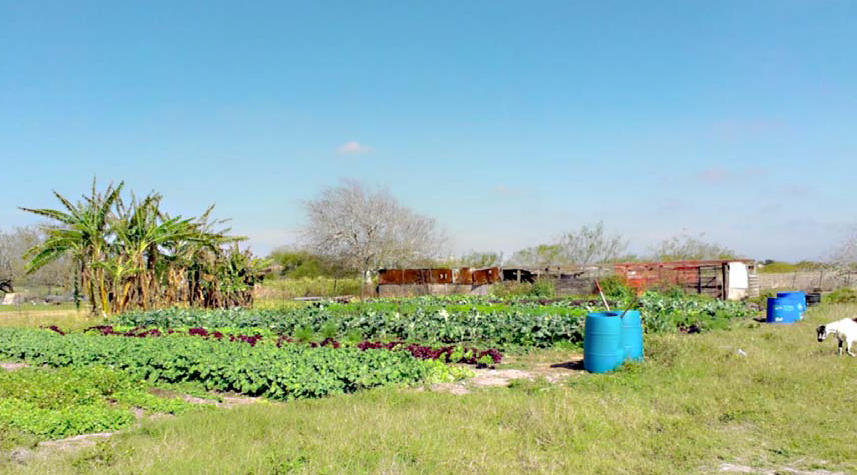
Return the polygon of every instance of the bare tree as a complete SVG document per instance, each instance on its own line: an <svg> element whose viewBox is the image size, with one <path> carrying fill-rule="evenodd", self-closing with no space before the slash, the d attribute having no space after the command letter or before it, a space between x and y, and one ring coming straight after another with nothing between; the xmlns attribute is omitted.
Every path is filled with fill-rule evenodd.
<svg viewBox="0 0 857 475"><path fill-rule="evenodd" d="M454 260L454 265L478 268L494 267L501 266L504 260L503 253L501 252L486 252L472 251Z"/></svg>
<svg viewBox="0 0 857 475"><path fill-rule="evenodd" d="M363 184L354 180L342 180L338 186L325 188L317 197L304 203L308 221L302 235L308 246L317 253L360 270L364 278L368 279L371 271L384 267L398 267L438 256L445 240L434 219L419 214L403 206L385 189L370 190Z"/></svg>
<svg viewBox="0 0 857 475"><path fill-rule="evenodd" d="M517 266L542 268L553 265L564 265L570 263L563 254L561 246L557 244L543 244L519 250L513 253L509 260L508 264Z"/></svg>
<svg viewBox="0 0 857 475"><path fill-rule="evenodd" d="M604 228L603 222L599 222L593 226L582 225L576 232L568 232L560 238L559 243L565 260L570 263L584 265L615 261L627 251L628 241L617 235L608 235Z"/></svg>
<svg viewBox="0 0 857 475"><path fill-rule="evenodd" d="M602 221L594 225L582 225L578 230L565 233L556 239L554 243L540 245L520 250L514 253L510 259L510 262L517 265L535 267L543 267L551 265L569 265L573 264L584 265L616 261L625 253L628 247L628 242L620 236L607 234Z"/></svg>
<svg viewBox="0 0 857 475"><path fill-rule="evenodd" d="M843 285L850 287L853 283L852 275L857 271L857 223L854 223L846 233L840 244L835 247L830 256L830 262Z"/></svg>
<svg viewBox="0 0 857 475"><path fill-rule="evenodd" d="M34 226L18 227L11 231L0 231L0 279L13 283L18 286L33 287L45 287L49 295L54 287L64 287L69 283L72 273L71 260L62 258L54 261L31 273L27 273L27 260L23 257L29 249L42 243L46 238L45 229Z"/></svg>
<svg viewBox="0 0 857 475"><path fill-rule="evenodd" d="M705 242L701 239L703 235L701 234L699 238L684 234L660 241L661 242L649 249L654 260L661 261L694 260L719 259L732 259L741 257L735 251L727 247L714 243Z"/></svg>
<svg viewBox="0 0 857 475"><path fill-rule="evenodd" d="M15 278L15 261L14 252L10 235L0 229L0 281L7 282L12 282Z"/></svg>

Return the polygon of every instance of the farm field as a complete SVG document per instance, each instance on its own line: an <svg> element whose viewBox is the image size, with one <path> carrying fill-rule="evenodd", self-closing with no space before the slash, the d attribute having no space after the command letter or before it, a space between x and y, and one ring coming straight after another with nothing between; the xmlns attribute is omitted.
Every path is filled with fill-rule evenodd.
<svg viewBox="0 0 857 475"><path fill-rule="evenodd" d="M0 2L2 57L0 145L0 475L286 475L520 475L857 475L857 341L845 356L837 345L857 337L857 213L853 204L857 64L854 2L535 2L509 1L357 4L350 2Z"/></svg>
<svg viewBox="0 0 857 475"><path fill-rule="evenodd" d="M104 428L119 433L71 450L55 450L38 443L61 436L19 424L2 443L2 473L492 473L722 473L721 469L804 470L796 473L852 473L857 467L851 446L857 430L847 419L829 416L851 410L857 398L847 383L857 375L854 359L834 356L834 344L815 342L815 325L856 313L855 305L827 305L813 309L802 322L789 326L769 326L755 322L753 311L702 299L678 299L653 294L640 300L646 326L645 361L602 376L583 373L573 325L590 304L577 302L524 302L434 299L336 305L281 311L194 312L173 310L126 314L93 331L81 332L92 320L73 315L65 316L75 331L65 335L38 327L33 320L15 322L16 328L0 328L0 361L23 361L57 368L24 369L2 375L61 372L63 378L78 381L100 371L122 370L124 392L137 396L97 396L88 400L115 421ZM151 396L165 386L170 394L188 394L215 399L226 393L258 397L253 403L195 411L181 400ZM542 339L523 340L515 336L515 324L535 317L566 324L545 327ZM525 378L512 380L508 387L480 387L470 376L514 369ZM395 313L420 317L428 333L403 333ZM413 352L384 349L402 338L427 344ZM132 406L171 416L130 419L126 407ZM499 331L459 332L474 321ZM478 361L480 352L494 348L503 359ZM1 386L0 402L11 400L9 385ZM220 319L228 317L239 324L221 328ZM15 420L12 413L0 411L0 419ZM462 388L466 394L451 394L449 387ZM452 366L445 361L469 361Z"/></svg>

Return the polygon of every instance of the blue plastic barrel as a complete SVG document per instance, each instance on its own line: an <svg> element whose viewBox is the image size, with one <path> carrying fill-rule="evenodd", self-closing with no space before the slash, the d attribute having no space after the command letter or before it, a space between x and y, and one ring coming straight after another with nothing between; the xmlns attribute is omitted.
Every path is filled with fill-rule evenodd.
<svg viewBox="0 0 857 475"><path fill-rule="evenodd" d="M622 323L619 312L596 312L587 314L585 322L584 335L584 368L591 373L603 373L613 370L623 362L624 352L622 344Z"/></svg>
<svg viewBox="0 0 857 475"><path fill-rule="evenodd" d="M624 354L624 360L642 360L642 330L639 310L628 310L622 318L622 343Z"/></svg>
<svg viewBox="0 0 857 475"><path fill-rule="evenodd" d="M778 292L776 297L783 298L790 298L794 299L797 303L799 312L799 319L803 319L804 314L806 309L806 294L801 291L791 291L787 292Z"/></svg>
<svg viewBox="0 0 857 475"><path fill-rule="evenodd" d="M767 305L766 322L771 323L790 324L800 319L800 314L799 303L794 297L772 297L767 299Z"/></svg>

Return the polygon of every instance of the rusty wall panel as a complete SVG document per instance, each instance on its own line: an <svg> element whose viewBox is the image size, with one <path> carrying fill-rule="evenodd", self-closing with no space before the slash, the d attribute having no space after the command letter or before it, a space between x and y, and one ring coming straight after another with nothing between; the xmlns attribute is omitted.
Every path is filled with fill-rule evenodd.
<svg viewBox="0 0 857 475"><path fill-rule="evenodd" d="M476 270L472 272L473 284L478 285L487 284L501 281L500 268L494 267L490 268Z"/></svg>
<svg viewBox="0 0 857 475"><path fill-rule="evenodd" d="M717 294L722 284L718 279L721 268L719 264L708 261L686 261L686 262L618 264L613 267L616 275L624 279L629 286L638 290L645 290L652 287L662 285L674 285L701 293Z"/></svg>
<svg viewBox="0 0 857 475"><path fill-rule="evenodd" d="M452 269L446 269L442 268L440 269L433 269L429 270L430 278L430 283L437 284L450 284L453 282L452 275Z"/></svg>
<svg viewBox="0 0 857 475"><path fill-rule="evenodd" d="M423 279L421 270L417 269L403 269L403 273L402 284L407 285L419 284L423 283Z"/></svg>
<svg viewBox="0 0 857 475"><path fill-rule="evenodd" d="M455 270L454 281L457 284L465 284L469 285L473 283L472 269L468 267L466 267Z"/></svg>
<svg viewBox="0 0 857 475"><path fill-rule="evenodd" d="M379 284L402 284L403 275L403 271L400 269L383 269L379 271Z"/></svg>
<svg viewBox="0 0 857 475"><path fill-rule="evenodd" d="M488 275L487 270L476 270L472 272L472 285L482 285L488 283Z"/></svg>

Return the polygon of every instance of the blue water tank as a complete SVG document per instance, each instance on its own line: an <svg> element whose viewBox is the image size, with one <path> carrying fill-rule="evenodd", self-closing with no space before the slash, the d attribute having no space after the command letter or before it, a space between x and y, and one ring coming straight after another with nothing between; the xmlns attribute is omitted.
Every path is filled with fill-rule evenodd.
<svg viewBox="0 0 857 475"><path fill-rule="evenodd" d="M804 314L806 309L806 296L805 292L799 291L789 291L787 292L778 292L776 297L783 298L791 298L795 300L798 305L799 315L799 319L803 319Z"/></svg>
<svg viewBox="0 0 857 475"><path fill-rule="evenodd" d="M620 312L596 312L587 314L585 321L584 336L584 368L588 371L594 373L603 373L613 370L623 362L624 354L622 339L622 322L620 318Z"/></svg>
<svg viewBox="0 0 857 475"><path fill-rule="evenodd" d="M772 297L767 299L767 303L766 322L773 323L790 324L800 319L800 310L799 303L794 297Z"/></svg>
<svg viewBox="0 0 857 475"><path fill-rule="evenodd" d="M628 310L622 318L622 342L624 353L624 360L642 360L642 331L640 315L639 311L633 310Z"/></svg>

